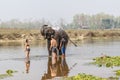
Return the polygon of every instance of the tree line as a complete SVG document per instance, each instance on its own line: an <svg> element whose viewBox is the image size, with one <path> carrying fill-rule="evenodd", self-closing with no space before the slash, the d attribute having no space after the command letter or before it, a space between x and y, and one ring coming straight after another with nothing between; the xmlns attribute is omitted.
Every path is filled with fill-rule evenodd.
<svg viewBox="0 0 120 80"><path fill-rule="evenodd" d="M120 16L116 17L112 15L102 13L98 13L100 14L93 15L79 14L75 14L77 15L73 16L73 20L72 23L68 24L66 27L66 29L68 25L70 28L79 29L77 28L84 29L109 29L120 28Z"/></svg>
<svg viewBox="0 0 120 80"><path fill-rule="evenodd" d="M120 28L120 16L115 17L117 16L115 16L103 13L98 13L100 14L91 15L81 14L77 14L73 16L73 19L71 23L65 23L65 20L64 19L60 19L59 23L57 23L59 26L65 29L109 29ZM50 21L46 21L45 19L30 21L22 21L15 19L12 20L4 22L1 21L0 24L0 28L21 28L30 29L34 29L32 28L36 29L40 28L42 25L47 24L52 26L51 22Z"/></svg>

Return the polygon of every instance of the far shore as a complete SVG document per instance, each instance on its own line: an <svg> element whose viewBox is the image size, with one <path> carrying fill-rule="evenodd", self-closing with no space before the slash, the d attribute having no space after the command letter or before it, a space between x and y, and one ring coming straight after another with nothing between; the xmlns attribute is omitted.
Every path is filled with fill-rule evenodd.
<svg viewBox="0 0 120 80"><path fill-rule="evenodd" d="M37 40L44 41L44 39L42 35L40 34L40 30L36 29L0 29L0 40L1 44L3 42L22 42L26 39L31 39L29 40L33 41ZM78 41L88 39L117 39L119 38L120 40L120 31L119 29L103 30L90 30L84 29L80 29L78 30L65 30L69 36L71 40L76 41Z"/></svg>

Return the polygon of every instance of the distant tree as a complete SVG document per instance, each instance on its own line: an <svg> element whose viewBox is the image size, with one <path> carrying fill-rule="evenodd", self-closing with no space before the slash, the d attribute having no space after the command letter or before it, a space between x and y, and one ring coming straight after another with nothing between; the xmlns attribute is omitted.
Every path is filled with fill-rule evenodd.
<svg viewBox="0 0 120 80"><path fill-rule="evenodd" d="M113 20L111 19L102 19L102 23L103 29L111 29L113 26Z"/></svg>

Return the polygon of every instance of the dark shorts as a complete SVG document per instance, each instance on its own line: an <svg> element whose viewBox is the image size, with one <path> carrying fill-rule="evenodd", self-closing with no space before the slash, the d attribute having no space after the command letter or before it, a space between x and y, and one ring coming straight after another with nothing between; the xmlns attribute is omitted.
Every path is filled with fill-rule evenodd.
<svg viewBox="0 0 120 80"><path fill-rule="evenodd" d="M30 51L30 48L27 48L26 51Z"/></svg>
<svg viewBox="0 0 120 80"><path fill-rule="evenodd" d="M52 47L52 52L57 53L57 47Z"/></svg>
<svg viewBox="0 0 120 80"><path fill-rule="evenodd" d="M66 47L65 49L64 45L61 49L62 54L65 54Z"/></svg>

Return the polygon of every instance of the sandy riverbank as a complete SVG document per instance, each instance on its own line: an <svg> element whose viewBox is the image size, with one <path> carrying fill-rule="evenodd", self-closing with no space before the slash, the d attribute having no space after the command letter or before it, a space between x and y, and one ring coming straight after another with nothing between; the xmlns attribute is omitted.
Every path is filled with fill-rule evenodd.
<svg viewBox="0 0 120 80"><path fill-rule="evenodd" d="M40 33L40 30L30 29L0 29L0 42L20 42L27 38L33 41L36 40L44 40ZM120 30L118 29L114 30L116 29L112 30L66 30L66 31L68 34L71 40L78 40L76 41L87 39L107 39L116 38L120 38Z"/></svg>

